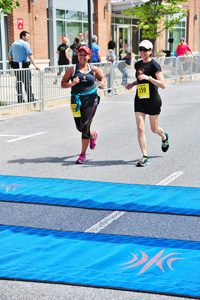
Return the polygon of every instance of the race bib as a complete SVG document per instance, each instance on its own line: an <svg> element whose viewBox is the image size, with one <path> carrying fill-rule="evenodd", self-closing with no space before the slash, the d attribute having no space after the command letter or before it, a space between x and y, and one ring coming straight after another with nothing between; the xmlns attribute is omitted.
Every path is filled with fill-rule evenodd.
<svg viewBox="0 0 200 300"><path fill-rule="evenodd" d="M81 117L81 114L80 109L76 112L75 110L77 105L78 104L70 104L73 116L79 118L77 117Z"/></svg>
<svg viewBox="0 0 200 300"><path fill-rule="evenodd" d="M149 83L144 83L146 84L138 84L138 95L139 99L143 99L150 98L149 85Z"/></svg>

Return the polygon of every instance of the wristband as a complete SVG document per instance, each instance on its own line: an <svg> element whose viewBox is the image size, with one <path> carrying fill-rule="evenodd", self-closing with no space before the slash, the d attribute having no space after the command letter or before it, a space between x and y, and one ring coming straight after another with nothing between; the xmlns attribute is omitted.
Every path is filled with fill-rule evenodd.
<svg viewBox="0 0 200 300"><path fill-rule="evenodd" d="M150 77L149 75L149 81L153 80L152 79L151 75Z"/></svg>

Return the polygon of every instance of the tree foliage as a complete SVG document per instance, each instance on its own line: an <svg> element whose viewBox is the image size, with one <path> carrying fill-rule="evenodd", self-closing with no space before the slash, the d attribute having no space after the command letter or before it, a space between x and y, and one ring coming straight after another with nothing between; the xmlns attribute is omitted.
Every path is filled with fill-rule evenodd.
<svg viewBox="0 0 200 300"><path fill-rule="evenodd" d="M0 0L0 9L1 13L9 14L13 11L11 10L20 6L20 5L19 1L13 0Z"/></svg>
<svg viewBox="0 0 200 300"><path fill-rule="evenodd" d="M130 8L126 11L121 12L125 15L129 15L139 19L136 26L142 29L142 37L147 38L153 40L154 47L154 51L156 51L155 47L156 43L156 38L162 36L162 32L167 29L171 32L175 27L175 26L183 17L188 15L189 11L181 7L181 3L188 2L188 0L151 0L136 6Z"/></svg>

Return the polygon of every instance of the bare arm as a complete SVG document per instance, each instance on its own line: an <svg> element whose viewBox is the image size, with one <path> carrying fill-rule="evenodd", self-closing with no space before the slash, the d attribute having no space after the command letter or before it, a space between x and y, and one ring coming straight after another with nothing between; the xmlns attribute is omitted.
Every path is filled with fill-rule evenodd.
<svg viewBox="0 0 200 300"><path fill-rule="evenodd" d="M74 67L72 67L74 66L70 67L66 70L65 74L62 79L61 83L61 87L64 88L70 88L75 85L79 83L79 79L78 77L74 78L72 82L69 82L70 79L74 72Z"/></svg>
<svg viewBox="0 0 200 300"><path fill-rule="evenodd" d="M100 89L104 89L105 85L105 79L102 73L98 67L94 66L92 66L93 72L94 72L94 76L97 78L98 86Z"/></svg>
<svg viewBox="0 0 200 300"><path fill-rule="evenodd" d="M99 62L101 62L101 56L100 51L97 51L98 59Z"/></svg>
<svg viewBox="0 0 200 300"><path fill-rule="evenodd" d="M138 84L138 82L136 79L134 82L126 84L125 87L128 91L129 90L134 86Z"/></svg>
<svg viewBox="0 0 200 300"><path fill-rule="evenodd" d="M187 48L187 49L191 54L193 56L192 50L188 47Z"/></svg>
<svg viewBox="0 0 200 300"><path fill-rule="evenodd" d="M156 79L155 79L150 76L143 74L138 76L139 81L140 80L145 80L153 82L151 83L158 87L164 89L165 87L165 80L163 75L161 71L158 71L154 74L156 75Z"/></svg>
<svg viewBox="0 0 200 300"><path fill-rule="evenodd" d="M69 54L70 47L69 49L68 47L65 51L65 55L67 59L71 62L71 58Z"/></svg>
<svg viewBox="0 0 200 300"><path fill-rule="evenodd" d="M32 64L35 66L36 70L40 70L37 66L34 59L34 58L32 54L28 56Z"/></svg>

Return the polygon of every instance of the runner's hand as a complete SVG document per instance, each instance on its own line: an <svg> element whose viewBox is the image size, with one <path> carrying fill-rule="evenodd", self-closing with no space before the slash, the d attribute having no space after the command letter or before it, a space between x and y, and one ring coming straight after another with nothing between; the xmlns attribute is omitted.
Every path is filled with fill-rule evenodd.
<svg viewBox="0 0 200 300"><path fill-rule="evenodd" d="M145 75L146 74L142 74L138 76L138 78L141 82L143 80L147 80L148 81L149 80L149 76Z"/></svg>
<svg viewBox="0 0 200 300"><path fill-rule="evenodd" d="M133 84L129 83L125 85L125 87L128 91L129 90L133 87Z"/></svg>
<svg viewBox="0 0 200 300"><path fill-rule="evenodd" d="M73 86L79 83L80 81L80 80L77 76L75 79L74 77L72 84L73 82Z"/></svg>
<svg viewBox="0 0 200 300"><path fill-rule="evenodd" d="M103 80L101 81L97 81L98 85L99 90L100 89L104 89L105 87L105 81Z"/></svg>

